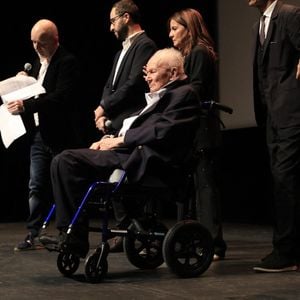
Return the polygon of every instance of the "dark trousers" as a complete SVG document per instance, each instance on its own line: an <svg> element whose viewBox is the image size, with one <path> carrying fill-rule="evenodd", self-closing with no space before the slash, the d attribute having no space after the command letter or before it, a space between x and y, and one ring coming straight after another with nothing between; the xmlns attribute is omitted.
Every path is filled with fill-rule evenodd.
<svg viewBox="0 0 300 300"><path fill-rule="evenodd" d="M200 156L198 164L194 174L195 196L195 201L196 217L198 221L210 231L214 241L215 253L224 257L227 247L227 246L223 238L221 204L221 200L219 188L219 170L218 166L219 154L219 149L201 149L199 153Z"/></svg>
<svg viewBox="0 0 300 300"><path fill-rule="evenodd" d="M52 195L50 175L50 166L54 155L50 148L45 145L42 140L39 130L37 130L34 135L30 150L30 169L29 192L29 216L27 220L27 229L31 232L33 236L37 236L42 225L46 214L49 208L50 204L52 200Z"/></svg>
<svg viewBox="0 0 300 300"><path fill-rule="evenodd" d="M94 182L100 180L107 180L114 169L122 167L120 165L118 156L112 151L98 151L87 149L78 149L74 150L66 150L59 154L53 159L51 167L51 175L54 197L56 204L56 222L57 228L61 230L68 227L81 201L89 186ZM84 216L78 220L78 224L83 223L87 224Z"/></svg>
<svg viewBox="0 0 300 300"><path fill-rule="evenodd" d="M276 128L268 121L267 132L267 142L270 158L270 165L273 178L274 192L274 220L273 243L274 249L285 255L292 257L300 258L300 127L282 128Z"/></svg>

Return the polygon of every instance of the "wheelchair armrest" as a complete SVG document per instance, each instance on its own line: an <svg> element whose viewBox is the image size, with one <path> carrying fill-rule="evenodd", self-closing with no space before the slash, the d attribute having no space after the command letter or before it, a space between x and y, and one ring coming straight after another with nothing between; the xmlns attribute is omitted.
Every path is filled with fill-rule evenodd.
<svg viewBox="0 0 300 300"><path fill-rule="evenodd" d="M212 100L210 101L205 101L201 102L201 106L203 109L212 110L218 110L231 114L233 113L233 109L230 107L219 103Z"/></svg>
<svg viewBox="0 0 300 300"><path fill-rule="evenodd" d="M115 169L110 176L108 180L109 183L117 183L121 181L126 174L125 170L119 169Z"/></svg>

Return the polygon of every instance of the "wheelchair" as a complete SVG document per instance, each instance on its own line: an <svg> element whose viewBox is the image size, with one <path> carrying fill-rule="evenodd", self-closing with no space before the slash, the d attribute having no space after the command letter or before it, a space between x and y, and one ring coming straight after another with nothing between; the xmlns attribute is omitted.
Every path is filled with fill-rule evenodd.
<svg viewBox="0 0 300 300"><path fill-rule="evenodd" d="M134 194L142 197L146 194L153 196L160 194L165 191L165 187L158 187L129 184L126 181L126 172L123 170L115 170L108 181L98 181L91 184L83 198L68 228L67 235L71 233L73 226L87 204L96 205L101 213L101 228L89 227L89 232L101 232L101 242L94 251L85 258L85 276L87 281L91 283L99 283L104 279L108 271L108 260L109 248L108 239L117 236L123 236L123 249L128 260L131 264L140 269L154 269L160 266L165 262L171 272L182 278L196 277L205 272L209 267L212 261L214 253L212 237L208 230L198 222L190 218L185 218L179 221L169 229L163 223L159 221L156 214L151 208L146 211L144 215L139 218L132 218L129 227L125 230L109 228L109 214L112 199L128 199ZM57 259L57 267L61 274L65 276L71 276L76 272L80 264L80 257L65 247L62 242ZM53 205L43 225L42 229L46 229L49 223L51 217L55 210L55 205Z"/></svg>
<svg viewBox="0 0 300 300"><path fill-rule="evenodd" d="M102 282L108 271L108 256L110 251L108 241L112 237L119 236L123 237L123 248L128 261L137 268L146 270L157 268L165 263L171 272L182 278L198 277L208 269L213 259L214 251L213 240L209 231L191 216L191 197L187 197L193 175L189 166L189 172L186 172L186 179L181 188L180 201L176 201L177 205L177 222L169 229L159 220L155 211L151 208L141 216L131 218L131 223L126 230L109 228L109 214L113 199L126 199L130 202L130 197L143 197L148 194L152 199L157 195L162 195L166 190L165 186L150 179L151 184L146 183L132 184L127 182L126 172L122 170L115 170L107 181L99 181L92 183L89 187L72 219L67 231L67 235L72 232L72 228L88 203L96 205L101 215L101 228L89 227L89 231L101 232L101 242L85 259L84 271L87 282L96 283ZM63 242L60 247L57 259L57 268L63 276L72 276L78 269L81 257L69 250ZM55 210L55 205L53 205L41 229L48 227L49 221ZM214 108L215 102L209 101L209 108ZM216 107L231 113L228 107ZM195 164L194 158L190 163Z"/></svg>

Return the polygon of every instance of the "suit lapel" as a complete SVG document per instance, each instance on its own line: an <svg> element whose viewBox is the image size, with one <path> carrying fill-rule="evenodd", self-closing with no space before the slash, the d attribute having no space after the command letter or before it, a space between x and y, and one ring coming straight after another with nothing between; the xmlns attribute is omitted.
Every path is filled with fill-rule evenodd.
<svg viewBox="0 0 300 300"><path fill-rule="evenodd" d="M259 25L259 21L257 22L253 25L253 34L252 51L252 62L256 61L255 60L258 44L258 37Z"/></svg>
<svg viewBox="0 0 300 300"><path fill-rule="evenodd" d="M274 29L275 31L276 26L276 22L275 22L278 16L278 12L282 4L281 2L278 2L275 7L272 14L268 30L265 42L264 41L263 57L264 59L266 51L269 46Z"/></svg>
<svg viewBox="0 0 300 300"><path fill-rule="evenodd" d="M141 33L140 35L136 37L124 56L120 65L119 68L117 75L115 79L114 86L118 82L119 78L121 75L123 71L125 65L128 59L128 57L131 53L135 47L136 45L144 34L145 33ZM121 50L120 52L117 59L115 60L114 69L116 68L116 65L119 57L121 53ZM110 79L113 80L113 77Z"/></svg>
<svg viewBox="0 0 300 300"><path fill-rule="evenodd" d="M152 113L161 102L162 101L166 101L166 98L169 97L168 95L170 91L171 90L189 82L186 80L176 80L168 85L165 93L162 97L162 98L147 109L140 115L136 119L133 123L132 125L136 123L138 124L140 120L143 120L147 115L152 114ZM139 112L135 113L135 115L139 114L143 109L142 108Z"/></svg>
<svg viewBox="0 0 300 300"><path fill-rule="evenodd" d="M113 63L112 72L110 73L110 77L109 81L111 86L113 87L116 85L117 77L115 81L113 85L113 80L116 69L117 63L121 54L121 49L116 55L116 56ZM119 72L118 72L117 76L118 78L119 77L120 69L119 67Z"/></svg>

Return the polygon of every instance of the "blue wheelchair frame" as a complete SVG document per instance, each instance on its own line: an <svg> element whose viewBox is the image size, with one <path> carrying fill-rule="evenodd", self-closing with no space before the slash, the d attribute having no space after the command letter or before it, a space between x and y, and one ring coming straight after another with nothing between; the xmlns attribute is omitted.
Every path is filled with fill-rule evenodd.
<svg viewBox="0 0 300 300"><path fill-rule="evenodd" d="M135 184L131 185L126 182L126 172L123 170L114 170L118 173L117 179L114 172L108 181L98 181L91 184L84 196L68 227L67 234L70 234L74 225L83 209L89 201L95 190L102 190L101 197L99 202L102 213L102 224L100 228L95 228L89 227L90 231L101 232L101 244L85 259L85 276L88 282L96 283L102 281L108 270L108 266L107 257L109 253L109 248L108 239L114 236L120 236L124 237L123 249L128 259L132 264L141 269L151 269L158 268L164 261L172 273L180 277L195 277L200 275L208 269L213 259L214 251L212 237L208 230L202 225L188 214L184 212L186 203L179 203L178 210L180 217L176 224L169 229L157 220L155 213L151 214L144 220L132 219L131 224L126 230L114 229L109 228L109 215L108 211L113 197L122 195L124 190L140 187ZM80 257L74 253L65 250L61 246L57 260L57 266L60 272L66 276L70 276L75 273L78 268L80 261ZM221 105L213 101L203 102L204 108L210 110L222 110L228 113L232 113L232 109L226 106ZM43 224L42 229L46 229L55 210L55 203L51 209ZM142 193L145 193L145 187L140 186ZM192 204L188 203L189 210ZM150 189L155 191L155 187ZM191 181L192 176L189 173Z"/></svg>

